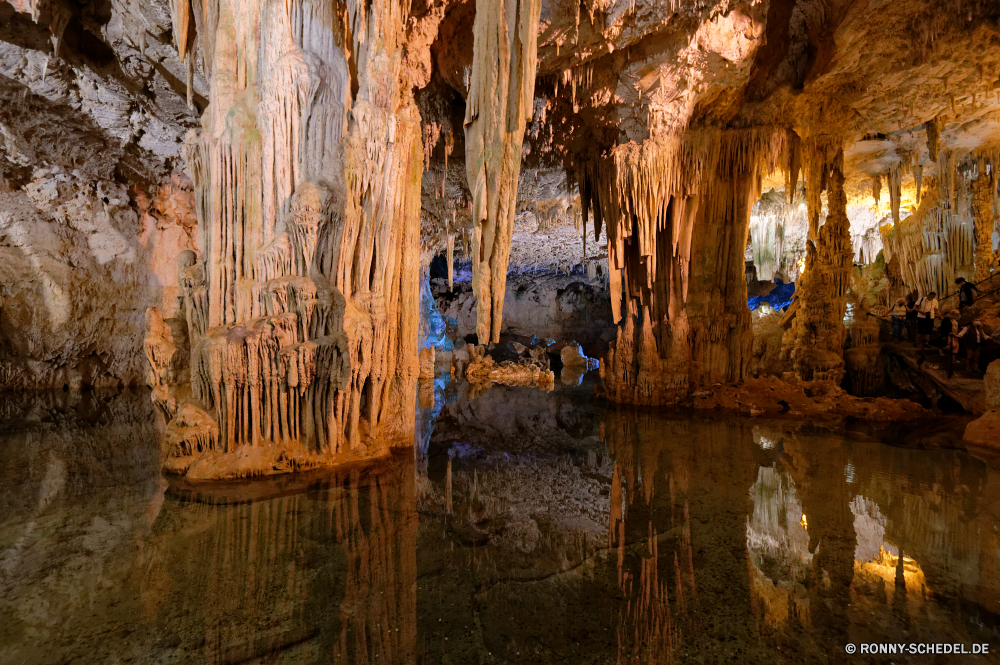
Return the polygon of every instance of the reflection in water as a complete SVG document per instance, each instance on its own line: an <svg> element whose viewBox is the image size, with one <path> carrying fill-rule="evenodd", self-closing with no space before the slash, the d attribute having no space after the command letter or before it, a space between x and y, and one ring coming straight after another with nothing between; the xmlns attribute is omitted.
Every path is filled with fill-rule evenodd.
<svg viewBox="0 0 1000 665"><path fill-rule="evenodd" d="M115 399L115 417L107 424L73 420L9 435L0 449L4 474L0 497L4 510L0 591L0 663L162 661L240 663L267 656L269 662L364 663L409 663L414 661L416 593L416 520L412 454L395 457L366 468L345 469L337 473L213 487L167 487L159 476L160 452L145 394L134 401Z"/></svg>
<svg viewBox="0 0 1000 665"><path fill-rule="evenodd" d="M355 663L501 663L839 662L846 642L987 642L1000 649L1000 473L985 463L958 451L889 447L864 434L842 435L790 423L724 422L601 407L587 384L548 392L496 386L473 398L460 384L440 380L423 400L414 452L339 472L213 486L169 484L160 477L158 435L146 395L40 398L12 409L0 442L0 662Z"/></svg>

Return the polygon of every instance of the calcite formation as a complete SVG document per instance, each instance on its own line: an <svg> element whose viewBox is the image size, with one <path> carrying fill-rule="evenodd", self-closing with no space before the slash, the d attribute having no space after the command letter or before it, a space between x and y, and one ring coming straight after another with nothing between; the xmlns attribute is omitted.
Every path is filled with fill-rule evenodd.
<svg viewBox="0 0 1000 665"><path fill-rule="evenodd" d="M621 330L601 369L608 394L613 400L638 404L671 403L686 395L690 386L721 381L739 381L744 375L752 341L743 262L751 208L759 195L762 173L774 171L786 154L786 132L766 128L746 130L702 130L675 137L621 146L605 159L585 166L581 178L585 219L592 209L596 230L606 221L608 228L612 315Z"/></svg>
<svg viewBox="0 0 1000 665"><path fill-rule="evenodd" d="M973 184L972 209L974 220L975 251L974 256L974 282L980 282L990 277L992 270L996 265L993 249L993 236L997 218L997 180L994 161L988 170L983 159L977 164L978 176Z"/></svg>
<svg viewBox="0 0 1000 665"><path fill-rule="evenodd" d="M195 8L183 3L173 8L177 25L192 11L200 56L211 73L210 103L200 131L187 137L187 162L195 186L202 245L202 255L184 257L180 278L190 350L190 377L175 388L179 403L191 402L213 416L219 436L201 436L198 449L233 453L246 446L334 459L339 455L363 457L384 453L388 444L412 437L418 363L416 356L419 176L421 166L419 117L399 66L407 13L394 2L344 7L303 2L259 5L225 0ZM264 473L272 470L274 459L265 454L258 459ZM191 455L191 444L176 447L174 455ZM360 78L353 80L348 61L357 64ZM153 333L146 347L162 343ZM252 463L238 474L255 474ZM156 370L158 354L149 355Z"/></svg>
<svg viewBox="0 0 1000 665"><path fill-rule="evenodd" d="M785 347L792 359L796 373L805 381L830 380L839 385L844 373L843 347L846 335L844 320L853 254L844 192L843 153L839 142L825 137L818 137L807 142L806 156L809 172L807 183L807 200L810 222L810 238L804 272L798 282L791 314L795 315L785 339ZM824 182L827 189L829 210L825 223L819 228L820 196Z"/></svg>
<svg viewBox="0 0 1000 665"><path fill-rule="evenodd" d="M183 412L169 439L180 458L233 454L269 468L375 455L412 436L418 360L419 287L438 252L465 327L474 316L477 345L496 343L503 332L541 333L591 312L586 296L553 326L531 305L505 316L506 305L544 270L612 294L587 323L609 310L618 329L602 367L609 399L640 404L672 404L698 389L792 366L804 380L835 379L843 372L849 263L885 266L874 294L850 293L866 307L911 290L949 292L956 276L983 279L995 265L1000 107L995 72L1000 71L1000 8L980 0L863 3L610 0L569 3L558 0L345 0L324 4L309 0L137 0L115 3L18 0L0 5L0 385L9 389L118 386L150 380L156 402L168 420ZM783 360L754 342L745 275L798 282ZM610 336L598 331L583 346L606 344ZM507 273L518 273L518 289L507 289Z"/></svg>
<svg viewBox="0 0 1000 665"><path fill-rule="evenodd" d="M478 299L477 334L481 342L495 342L499 339L507 270L521 159L521 144L526 124L533 107L537 50L537 37L541 0L505 0L478 3L474 27L474 49L465 120L468 182L472 191L473 241L472 253L473 287Z"/></svg>

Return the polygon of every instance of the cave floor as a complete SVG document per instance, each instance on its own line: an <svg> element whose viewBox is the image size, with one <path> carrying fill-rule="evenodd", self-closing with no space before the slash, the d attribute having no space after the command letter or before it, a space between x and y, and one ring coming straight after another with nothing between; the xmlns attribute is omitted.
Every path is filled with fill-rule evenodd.
<svg viewBox="0 0 1000 665"><path fill-rule="evenodd" d="M813 424L733 417L709 418L682 411L620 409L595 400L592 381L551 391L497 386L475 394L442 376L418 412L416 446L369 465L252 482L200 485L163 479L156 423L146 394L78 397L62 395L0 406L7 413L21 409L0 437L0 663L686 663L995 662L1000 643L1000 465L955 448L922 446L920 426L826 430ZM991 656L846 656L847 644L942 643L991 644Z"/></svg>

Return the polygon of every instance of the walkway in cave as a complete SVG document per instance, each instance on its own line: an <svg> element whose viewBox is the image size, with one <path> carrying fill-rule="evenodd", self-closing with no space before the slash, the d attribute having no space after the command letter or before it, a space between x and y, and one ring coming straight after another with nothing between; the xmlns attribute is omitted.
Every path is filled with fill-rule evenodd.
<svg viewBox="0 0 1000 665"><path fill-rule="evenodd" d="M985 391L982 371L965 369L964 357L959 366L954 368L952 377L948 376L948 360L935 346L919 349L909 342L904 343L887 343L883 345L883 351L900 360L907 369L905 376L889 371L892 379L898 388L910 381L936 404L942 394L955 401L965 410L972 413L982 413L985 409Z"/></svg>

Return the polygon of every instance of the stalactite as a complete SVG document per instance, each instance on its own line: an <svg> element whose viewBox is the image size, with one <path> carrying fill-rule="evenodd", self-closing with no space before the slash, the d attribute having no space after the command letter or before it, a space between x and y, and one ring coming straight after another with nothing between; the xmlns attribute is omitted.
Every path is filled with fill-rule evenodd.
<svg viewBox="0 0 1000 665"><path fill-rule="evenodd" d="M49 26L53 48L52 56L59 57L64 33L69 22L72 17L72 13L64 6L58 3L48 3L48 7L51 15Z"/></svg>
<svg viewBox="0 0 1000 665"><path fill-rule="evenodd" d="M924 294L934 291L940 294L947 293L953 286L953 280L966 267L971 268L975 246L974 223L969 217L971 210L966 206L955 208L951 206L949 189L956 186L965 200L964 190L971 182L966 178L962 178L960 183L945 185L932 182L915 213L900 223L882 231L886 261L898 263L901 276L906 287Z"/></svg>
<svg viewBox="0 0 1000 665"><path fill-rule="evenodd" d="M937 118L935 118L927 122L926 122L924 126L926 134L926 139L929 156L931 161L934 162L938 160L938 151L939 129Z"/></svg>
<svg viewBox="0 0 1000 665"><path fill-rule="evenodd" d="M902 169L900 165L894 165L889 168L886 177L889 188L891 211L894 223L898 224L900 220L901 185L902 179Z"/></svg>
<svg viewBox="0 0 1000 665"><path fill-rule="evenodd" d="M853 253L844 187L842 143L838 139L827 137L812 137L807 140L807 160L813 171L823 173L823 183L828 195L828 215L824 224L809 241L804 274L798 280L793 307L795 312L791 327L786 334L783 346L793 361L796 373L804 380L830 380L838 385L844 373L843 349L846 332L843 322ZM820 192L816 191L807 204L811 207L818 204ZM810 220L818 218L820 211L809 209ZM895 188L890 183L890 193Z"/></svg>
<svg viewBox="0 0 1000 665"><path fill-rule="evenodd" d="M751 217L750 230L750 244L752 249L753 263L757 270L757 279L768 281L779 278L785 281L793 281L797 272L797 260L805 251L805 246L788 240L786 234L788 229L805 226L806 216L803 196L799 192L791 202L787 198L764 194L754 205Z"/></svg>
<svg viewBox="0 0 1000 665"><path fill-rule="evenodd" d="M880 203L880 196L882 185L881 178L878 174L872 175L872 187L873 197L875 201L876 205Z"/></svg>
<svg viewBox="0 0 1000 665"><path fill-rule="evenodd" d="M473 290L477 298L477 334L481 343L499 341L513 220L516 213L517 180L520 167L523 134L533 106L540 0L505 0L501 2L478 2L474 26L474 48L472 74L465 118L466 142L466 165L473 198Z"/></svg>

